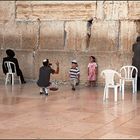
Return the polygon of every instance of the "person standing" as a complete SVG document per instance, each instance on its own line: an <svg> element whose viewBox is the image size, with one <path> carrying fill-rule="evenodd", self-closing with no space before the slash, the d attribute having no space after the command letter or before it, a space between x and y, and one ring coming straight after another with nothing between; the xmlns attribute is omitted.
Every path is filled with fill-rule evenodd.
<svg viewBox="0 0 140 140"><path fill-rule="evenodd" d="M94 56L90 56L89 61L90 59L90 61L88 65L88 76L89 86L95 86L96 82L97 69L97 65L96 60Z"/></svg>
<svg viewBox="0 0 140 140"><path fill-rule="evenodd" d="M75 87L79 85L80 77L80 68L79 70L77 62L78 61L74 60L72 61L72 65L69 71L69 75L70 81L72 88L72 90L75 90Z"/></svg>
<svg viewBox="0 0 140 140"><path fill-rule="evenodd" d="M17 76L19 76L22 84L26 83L26 81L24 79L21 69L19 68L19 64L17 59L15 57L15 52L13 50L9 49L6 50L7 57L5 57L4 56L2 65L3 73L5 74L5 76L8 71L7 67L5 66L4 62L9 61L14 63L16 67ZM11 70L14 71L14 69Z"/></svg>
<svg viewBox="0 0 140 140"><path fill-rule="evenodd" d="M136 44L135 42L132 47L133 54L134 52L132 60L132 65L136 67L138 70L137 84L137 90L140 90L140 36L138 36L136 40Z"/></svg>

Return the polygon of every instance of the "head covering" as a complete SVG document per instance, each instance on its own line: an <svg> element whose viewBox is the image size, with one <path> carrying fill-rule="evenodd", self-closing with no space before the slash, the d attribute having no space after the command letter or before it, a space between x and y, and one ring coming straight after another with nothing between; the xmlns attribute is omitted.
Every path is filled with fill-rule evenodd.
<svg viewBox="0 0 140 140"><path fill-rule="evenodd" d="M52 64L53 63L49 63L49 59L44 59L43 61L43 65L48 66L48 65L51 66Z"/></svg>
<svg viewBox="0 0 140 140"><path fill-rule="evenodd" d="M15 55L15 52L13 50L9 49L7 49L6 52L7 56L12 57L16 56Z"/></svg>
<svg viewBox="0 0 140 140"><path fill-rule="evenodd" d="M76 60L72 60L72 63L77 64L77 61Z"/></svg>
<svg viewBox="0 0 140 140"><path fill-rule="evenodd" d="M49 62L49 60L48 59L44 59L43 62Z"/></svg>

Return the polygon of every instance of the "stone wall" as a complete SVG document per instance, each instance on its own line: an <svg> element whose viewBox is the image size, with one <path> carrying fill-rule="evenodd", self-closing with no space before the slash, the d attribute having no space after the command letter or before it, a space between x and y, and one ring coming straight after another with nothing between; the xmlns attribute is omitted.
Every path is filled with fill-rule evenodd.
<svg viewBox="0 0 140 140"><path fill-rule="evenodd" d="M121 66L131 64L132 54L131 48L138 34L140 34L140 1L69 1L0 1L0 62L2 65L2 58L6 56L5 51L8 48L14 49L16 53L16 57L18 58L20 66L26 79L32 80L36 80L38 77L38 72L39 68L42 64L42 60L48 57L53 64L53 68L56 60L59 60L60 64L60 75L54 75L53 78L62 81L68 81L68 71L71 65L71 59L77 59L79 66L81 70L81 81L86 83L87 77L87 67L90 55L94 55L97 59L98 67L98 83L102 83L102 78L100 77L100 73L103 69L110 68L117 70L119 70ZM91 18L93 16L93 23L90 29L87 28L87 20ZM90 30L91 36L90 37L89 45L87 45L87 36L88 30ZM0 75L1 79L4 79L4 75L0 67Z"/></svg>

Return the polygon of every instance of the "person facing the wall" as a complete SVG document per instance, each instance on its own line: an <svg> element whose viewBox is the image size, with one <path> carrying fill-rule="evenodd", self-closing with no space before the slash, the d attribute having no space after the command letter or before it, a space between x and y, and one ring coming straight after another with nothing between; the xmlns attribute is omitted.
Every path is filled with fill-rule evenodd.
<svg viewBox="0 0 140 140"><path fill-rule="evenodd" d="M138 36L136 40L136 44L135 42L132 47L132 51L134 52L132 60L132 65L136 67L138 70L137 84L137 90L140 90L140 36Z"/></svg>
<svg viewBox="0 0 140 140"><path fill-rule="evenodd" d="M14 63L16 67L17 76L20 76L20 79L22 84L26 83L26 81L24 79L21 69L19 68L19 64L17 59L15 57L15 52L13 50L9 49L6 50L7 57L5 57L4 56L2 65L3 73L5 74L5 76L8 71L4 64L4 62L9 61ZM13 68L12 70L14 71Z"/></svg>
<svg viewBox="0 0 140 140"><path fill-rule="evenodd" d="M51 84L50 79L50 75L53 74L58 74L59 72L59 62L58 61L56 62L57 68L56 70L55 70L51 68L51 64L49 63L49 59L45 59L44 61L43 59L43 66L40 67L39 72L39 78L37 82L37 84L40 88L40 94L43 94L48 95L48 89L47 89Z"/></svg>

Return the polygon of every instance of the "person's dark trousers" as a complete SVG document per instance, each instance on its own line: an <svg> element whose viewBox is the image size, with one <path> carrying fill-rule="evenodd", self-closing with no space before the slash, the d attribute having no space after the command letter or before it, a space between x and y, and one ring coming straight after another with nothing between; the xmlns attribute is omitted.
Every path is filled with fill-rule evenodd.
<svg viewBox="0 0 140 140"><path fill-rule="evenodd" d="M140 77L137 77L137 90L139 90L140 92Z"/></svg>
<svg viewBox="0 0 140 140"><path fill-rule="evenodd" d="M21 70L18 71L18 76L20 76L21 83L27 83L25 81Z"/></svg>

